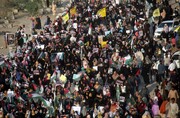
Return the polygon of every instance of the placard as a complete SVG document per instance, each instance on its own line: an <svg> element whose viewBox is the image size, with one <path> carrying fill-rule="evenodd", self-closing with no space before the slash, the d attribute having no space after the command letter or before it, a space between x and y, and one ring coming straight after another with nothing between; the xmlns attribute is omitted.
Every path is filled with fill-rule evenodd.
<svg viewBox="0 0 180 118"><path fill-rule="evenodd" d="M113 72L113 68L109 68L108 70L108 74L112 74Z"/></svg>
<svg viewBox="0 0 180 118"><path fill-rule="evenodd" d="M111 31L105 31L105 36L109 35L110 33L111 35Z"/></svg>
<svg viewBox="0 0 180 118"><path fill-rule="evenodd" d="M97 71L98 71L98 66L93 66L93 69Z"/></svg>
<svg viewBox="0 0 180 118"><path fill-rule="evenodd" d="M102 114L104 107L104 106L99 106L98 109Z"/></svg>
<svg viewBox="0 0 180 118"><path fill-rule="evenodd" d="M98 38L98 42L100 45L102 41L103 43L103 35L99 35Z"/></svg>
<svg viewBox="0 0 180 118"><path fill-rule="evenodd" d="M44 49L45 45L37 45L36 48L40 49Z"/></svg>
<svg viewBox="0 0 180 118"><path fill-rule="evenodd" d="M81 112L81 107L79 106L72 106L72 109L73 111L78 113L79 116Z"/></svg>
<svg viewBox="0 0 180 118"><path fill-rule="evenodd" d="M45 37L49 39L51 39L51 35L48 31L46 34L45 32Z"/></svg>
<svg viewBox="0 0 180 118"><path fill-rule="evenodd" d="M121 86L121 91L122 93L126 93L126 86L121 85L123 86Z"/></svg>
<svg viewBox="0 0 180 118"><path fill-rule="evenodd" d="M123 85L123 81L119 80L118 80L115 82L121 85Z"/></svg>
<svg viewBox="0 0 180 118"><path fill-rule="evenodd" d="M120 102L125 102L125 97L124 96L120 96Z"/></svg>
<svg viewBox="0 0 180 118"><path fill-rule="evenodd" d="M64 52L59 52L57 53L52 53L50 58L51 60L51 62L55 62L57 59L57 61L65 59L64 58Z"/></svg>
<svg viewBox="0 0 180 118"><path fill-rule="evenodd" d="M15 34L13 33L6 33L7 43L9 45L15 45Z"/></svg>
<svg viewBox="0 0 180 118"><path fill-rule="evenodd" d="M93 48L93 53L98 53L99 52L99 48Z"/></svg>

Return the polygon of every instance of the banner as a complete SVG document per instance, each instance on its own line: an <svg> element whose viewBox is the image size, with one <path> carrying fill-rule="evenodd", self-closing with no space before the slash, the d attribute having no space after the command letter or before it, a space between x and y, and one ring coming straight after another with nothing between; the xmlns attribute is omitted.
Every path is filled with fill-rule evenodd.
<svg viewBox="0 0 180 118"><path fill-rule="evenodd" d="M101 17L106 17L106 8L101 8L103 9L98 10L97 15Z"/></svg>

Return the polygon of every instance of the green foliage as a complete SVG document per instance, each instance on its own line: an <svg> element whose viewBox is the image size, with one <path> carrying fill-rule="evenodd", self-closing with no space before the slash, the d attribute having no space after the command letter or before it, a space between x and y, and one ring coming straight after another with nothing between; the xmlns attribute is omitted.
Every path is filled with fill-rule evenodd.
<svg viewBox="0 0 180 118"><path fill-rule="evenodd" d="M20 10L27 9L28 12L32 15L33 15L37 14L38 10L38 9L42 7L42 0L9 0L11 5L11 7L12 7L16 8Z"/></svg>
<svg viewBox="0 0 180 118"><path fill-rule="evenodd" d="M34 15L38 13L39 5L37 2L33 1L34 2L29 1L29 2L25 4L25 10L26 8L28 12L32 15Z"/></svg>
<svg viewBox="0 0 180 118"><path fill-rule="evenodd" d="M19 8L23 6L25 6L25 5L28 1L32 1L30 0L1 0L1 2L0 7L9 8Z"/></svg>

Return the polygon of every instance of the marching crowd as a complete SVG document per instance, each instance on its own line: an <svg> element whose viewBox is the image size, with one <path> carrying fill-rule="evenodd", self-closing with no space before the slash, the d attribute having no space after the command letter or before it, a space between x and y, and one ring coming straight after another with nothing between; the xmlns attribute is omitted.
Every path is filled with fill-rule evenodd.
<svg viewBox="0 0 180 118"><path fill-rule="evenodd" d="M1 65L0 72L0 118L6 117L7 118L121 118L156 118L160 117L171 118L178 118L179 108L179 79L180 75L178 67L171 57L173 53L178 50L176 43L178 40L174 34L170 37L165 37L167 42L158 43L152 39L157 24L153 22L149 23L146 13L146 5L151 5L156 8L160 7L168 11L173 11L173 12L166 12L166 18L159 17L160 21L166 20L174 13L173 9L169 7L168 0L159 3L142 0L135 0L119 2L114 2L109 1L105 3L99 2L90 3L76 0L71 5L65 12L63 17L59 16L53 21L48 15L45 24L41 26L41 19L38 17L32 20L32 35L26 34L26 25L20 26L16 32L16 51L9 54ZM157 84L153 92L153 98L150 94L150 85ZM157 60L159 62L156 67Z"/></svg>

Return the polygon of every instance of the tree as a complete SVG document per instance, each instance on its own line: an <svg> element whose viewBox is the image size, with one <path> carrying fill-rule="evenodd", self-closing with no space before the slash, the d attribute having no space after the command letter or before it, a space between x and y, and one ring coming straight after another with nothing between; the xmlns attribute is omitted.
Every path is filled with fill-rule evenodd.
<svg viewBox="0 0 180 118"><path fill-rule="evenodd" d="M26 8L28 12L32 15L33 15L37 14L40 7L39 7L38 3L37 3L33 1L34 2L30 1L25 5L25 10Z"/></svg>

